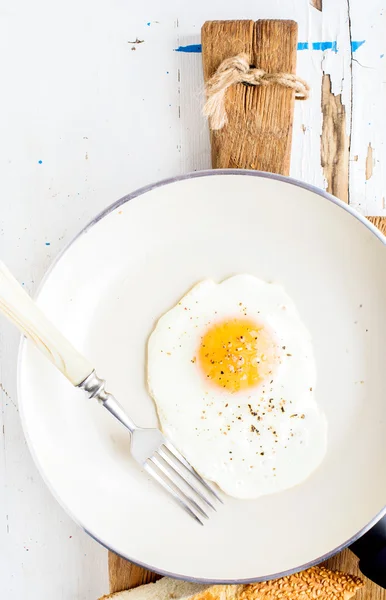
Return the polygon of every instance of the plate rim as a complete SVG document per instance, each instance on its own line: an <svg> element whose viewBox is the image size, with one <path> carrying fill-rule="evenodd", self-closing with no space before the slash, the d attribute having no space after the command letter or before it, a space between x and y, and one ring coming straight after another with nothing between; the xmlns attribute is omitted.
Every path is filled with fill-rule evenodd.
<svg viewBox="0 0 386 600"><path fill-rule="evenodd" d="M176 579L205 584L226 584L230 585L245 584L276 579L302 571L325 561L343 550L355 542L372 528L386 513L386 504L371 521L350 538L337 547L323 555L304 564L285 571L252 578L240 579L221 579L199 578L163 570L156 567L134 559L118 551L87 528L77 519L51 486L37 457L25 422L21 390L21 367L26 346L26 338L21 336L17 359L17 396L22 428L30 454L39 473L50 492L61 507L80 529L105 548L110 551L135 565L164 576ZM386 236L364 216L355 209L329 193L311 184L287 176L254 170L240 169L206 169L163 179L139 188L115 201L100 212L67 243L50 264L33 295L34 300L38 299L45 284L57 264L75 242L101 220L119 207L133 199L143 195L152 190L177 182L191 179L221 175L229 175L252 176L275 180L302 188L315 194L334 204L349 213L374 234L386 246Z"/></svg>

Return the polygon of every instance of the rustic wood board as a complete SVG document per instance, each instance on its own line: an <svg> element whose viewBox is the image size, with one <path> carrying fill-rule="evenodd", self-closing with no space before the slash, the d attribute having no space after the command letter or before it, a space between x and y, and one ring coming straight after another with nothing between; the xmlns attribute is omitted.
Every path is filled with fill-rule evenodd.
<svg viewBox="0 0 386 600"><path fill-rule="evenodd" d="M109 551L109 571L110 591L111 593L133 588L143 584L155 581L160 577L156 574L136 566L114 554ZM351 551L347 549L325 562L324 565L333 570L339 570L363 577L358 567L358 559ZM366 586L356 594L356 600L386 600L386 591L365 578L366 580Z"/></svg>
<svg viewBox="0 0 386 600"><path fill-rule="evenodd" d="M158 575L135 565L111 552L108 552L108 559L109 581L110 593L111 593L133 588L143 584L153 582L160 578Z"/></svg>
<svg viewBox="0 0 386 600"><path fill-rule="evenodd" d="M229 122L222 130L211 132L212 164L213 168L242 168L266 171L289 175L294 105L294 94L292 90L277 86L258 87L239 85L229 89L226 98L227 113ZM271 72L283 72L296 73L297 24L293 21L275 20L261 20L256 22L250 21L210 21L203 24L201 37L203 58L204 77L205 81L214 74L223 60L243 52L249 56L250 64Z"/></svg>
<svg viewBox="0 0 386 600"><path fill-rule="evenodd" d="M276 87L261 89L239 86L229 92L228 103L230 122L224 131L211 134L212 164L214 168L251 168L288 175L289 171L294 102L293 92ZM202 30L204 74L205 80L210 77L224 58L242 52L249 53L252 63L268 70L295 72L296 60L297 25L292 21L244 21L222 22L207 22ZM344 201L348 201L349 142L345 132L345 113L338 98L332 94L330 78L326 77L323 83L321 103L325 122L321 143L321 158L328 190ZM109 580L111 593L131 588L157 580L160 576L132 564L109 551ZM335 569L362 576L359 570L357 557L348 548L324 563L329 569ZM386 591L366 579L366 585L356 596L357 600L386 600ZM386 217L368 217L384 233L386 233ZM241 135L241 127L247 123L247 126Z"/></svg>

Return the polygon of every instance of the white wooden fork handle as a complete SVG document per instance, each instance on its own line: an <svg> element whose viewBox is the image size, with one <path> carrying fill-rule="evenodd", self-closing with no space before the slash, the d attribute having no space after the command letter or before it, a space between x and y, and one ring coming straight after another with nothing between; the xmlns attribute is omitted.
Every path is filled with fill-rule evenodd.
<svg viewBox="0 0 386 600"><path fill-rule="evenodd" d="M215 509L209 499L222 501L210 485L196 473L194 469L163 434L159 429L140 428L130 418L111 393L106 392L104 381L97 376L92 365L66 338L50 321L17 281L3 263L0 261L0 311L28 337L36 346L62 373L73 385L85 390L90 398L95 398L118 420L131 432L131 452L136 461L173 496L191 517L202 525L201 517L209 517L205 511L208 507Z"/></svg>

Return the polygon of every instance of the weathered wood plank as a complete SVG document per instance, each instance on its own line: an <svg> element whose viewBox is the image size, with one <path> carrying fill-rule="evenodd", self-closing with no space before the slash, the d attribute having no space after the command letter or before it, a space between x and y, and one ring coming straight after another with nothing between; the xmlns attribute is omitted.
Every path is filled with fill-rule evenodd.
<svg viewBox="0 0 386 600"><path fill-rule="evenodd" d="M109 551L108 556L109 582L110 588L110 593L118 592L136 587L143 584L153 582L160 578L160 576L147 570L135 565L113 553Z"/></svg>
<svg viewBox="0 0 386 600"><path fill-rule="evenodd" d="M294 91L275 85L265 87L238 85L228 90L226 104L229 123L221 130L211 132L212 164L213 168L247 168L289 175L294 104ZM281 72L296 73L297 24L293 21L262 20L255 23L251 21L213 21L205 23L202 29L202 41L204 76L206 81L213 75L222 61L244 51L250 58L250 64L261 68L269 72Z"/></svg>
<svg viewBox="0 0 386 600"><path fill-rule="evenodd" d="M331 91L331 80L330 75L324 73L322 81L322 95L321 100L323 120L322 124L321 147L321 163L327 183L327 191L336 196L345 202L348 202L349 196L349 137L346 132L346 110L342 100L342 94L336 95Z"/></svg>

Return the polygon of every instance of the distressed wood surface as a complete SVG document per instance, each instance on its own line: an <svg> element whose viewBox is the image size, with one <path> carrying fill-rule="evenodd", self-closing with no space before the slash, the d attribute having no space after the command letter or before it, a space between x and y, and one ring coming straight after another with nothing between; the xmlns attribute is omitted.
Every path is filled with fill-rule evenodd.
<svg viewBox="0 0 386 600"><path fill-rule="evenodd" d="M369 220L385 235L386 235L386 218L384 217L368 217Z"/></svg>
<svg viewBox="0 0 386 600"><path fill-rule="evenodd" d="M116 592L136 587L140 585L155 581L160 578L156 574L136 566L110 552L109 555L109 569L110 593ZM363 576L358 567L358 558L349 550L347 549L327 561L323 564L331 570L338 570L362 577L365 581L365 587L360 590L355 596L356 600L385 600L386 596L386 590L384 590Z"/></svg>
<svg viewBox="0 0 386 600"><path fill-rule="evenodd" d="M322 11L323 7L323 0L310 0L310 4L315 8L320 11Z"/></svg>
<svg viewBox="0 0 386 600"><path fill-rule="evenodd" d="M118 592L136 587L140 585L156 581L160 576L133 564L123 559L117 555L109 551L108 555L109 585L110 593Z"/></svg>
<svg viewBox="0 0 386 600"><path fill-rule="evenodd" d="M330 75L324 74L322 80L322 96L321 103L323 119L323 125L321 139L321 164L327 184L326 188L328 192L336 196L346 203L348 202L349 188L349 137L346 130L346 114L345 107L342 103L341 94L337 95L333 94L331 90L331 80Z"/></svg>
<svg viewBox="0 0 386 600"><path fill-rule="evenodd" d="M212 164L213 168L241 168L262 170L289 175L290 163L294 101L294 92L281 86L246 86L241 84L231 88L226 96L228 123L223 129L211 132ZM293 21L262 20L257 22L249 21L209 21L203 25L201 34L202 40L203 64L204 77L206 81L213 75L223 60L243 52L247 54L251 65L256 65L270 73L296 73L297 24Z"/></svg>
<svg viewBox="0 0 386 600"><path fill-rule="evenodd" d="M321 137L330 120L322 113L322 86L325 74L331 80L330 92L336 99L335 110L344 115L337 139L348 136L349 158L336 157L348 170L348 201L365 216L386 217L386 138L384 110L386 103L386 0L270 0L245 0L241 3L197 1L183 4L180 0L136 2L103 2L68 0L64 5L45 0L7 2L0 0L0 49L3 55L2 74L0 168L1 172L0 255L28 291L33 294L48 266L79 230L101 210L125 194L159 179L210 167L211 159L207 124L201 115L203 82L200 28L205 21L216 19L293 19L299 26L297 73L310 83L312 91L309 101L295 103L290 175L322 188L329 186L322 163ZM0 325L0 520L0 596L9 600L55 598L62 600L93 600L108 590L107 552L76 526L52 497L32 462L20 424L17 405L16 374L18 334L3 320ZM385 220L373 219L386 232Z"/></svg>

